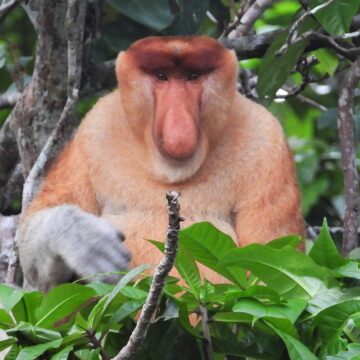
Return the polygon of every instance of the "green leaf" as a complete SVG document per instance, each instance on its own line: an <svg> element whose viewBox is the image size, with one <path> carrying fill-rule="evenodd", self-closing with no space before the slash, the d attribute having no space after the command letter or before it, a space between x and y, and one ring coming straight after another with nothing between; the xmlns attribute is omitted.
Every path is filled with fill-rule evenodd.
<svg viewBox="0 0 360 360"><path fill-rule="evenodd" d="M353 299L349 300L346 300L334 305L327 308L319 312L314 318L314 324L318 326L322 340L322 346L326 348L328 345L336 339L339 338L347 322L351 317L360 312L360 299Z"/></svg>
<svg viewBox="0 0 360 360"><path fill-rule="evenodd" d="M263 300L268 301L274 303L279 303L281 302L280 297L277 292L276 292L272 289L266 286L258 285L253 285L247 289L242 292L240 296L243 297L250 297L259 300Z"/></svg>
<svg viewBox="0 0 360 360"><path fill-rule="evenodd" d="M19 353L21 349L21 348L18 344L14 344L10 349L6 355L4 359L5 360L16 360Z"/></svg>
<svg viewBox="0 0 360 360"><path fill-rule="evenodd" d="M321 72L329 74L331 76L333 76L338 67L339 63L339 60L335 53L329 49L325 48L324 48L314 51L314 54L320 63L316 66Z"/></svg>
<svg viewBox="0 0 360 360"><path fill-rule="evenodd" d="M310 251L309 256L319 265L332 269L345 265L350 261L341 257L331 237L328 227L326 219L324 219L322 227L319 235L313 246Z"/></svg>
<svg viewBox="0 0 360 360"><path fill-rule="evenodd" d="M321 312L321 311L331 307L342 302L354 300L360 300L360 288L357 287L353 288L345 289L335 288L325 289L324 291L320 292L310 299L309 304L307 310L310 313L314 316Z"/></svg>
<svg viewBox="0 0 360 360"><path fill-rule="evenodd" d="M334 273L336 277L340 277L351 278L355 279L360 280L360 278L359 263L355 261L351 261L345 265L334 269Z"/></svg>
<svg viewBox="0 0 360 360"><path fill-rule="evenodd" d="M145 300L148 294L147 292L141 289L134 287L130 286L126 286L121 290L121 294L131 299L138 300Z"/></svg>
<svg viewBox="0 0 360 360"><path fill-rule="evenodd" d="M22 297L24 292L15 290L12 288L3 284L0 284L0 301L1 307L5 309L8 313L18 302Z"/></svg>
<svg viewBox="0 0 360 360"><path fill-rule="evenodd" d="M233 312L240 312L252 315L253 316L258 319L266 317L281 318L289 320L292 323L294 323L305 309L307 305L306 301L302 299L289 299L286 304L265 304L258 301L254 299L246 298L248 299L242 299L233 306Z"/></svg>
<svg viewBox="0 0 360 360"><path fill-rule="evenodd" d="M110 292L114 287L113 285L109 284L100 281L96 281L88 284L86 286L91 288L96 291L96 295L101 296L102 296Z"/></svg>
<svg viewBox="0 0 360 360"><path fill-rule="evenodd" d="M197 298L199 297L200 285L201 282L198 268L191 254L187 251L185 247L180 244L179 245L175 261L175 267L181 276L185 281L190 288L192 292ZM149 242L156 247L163 253L165 249L165 243L157 241L148 239ZM181 287L179 291L182 291Z"/></svg>
<svg viewBox="0 0 360 360"><path fill-rule="evenodd" d="M128 283L132 280L150 267L150 266L146 264L135 267L126 273L120 280L113 290L108 294L107 299L105 305L105 311L107 307L108 307L113 300Z"/></svg>
<svg viewBox="0 0 360 360"><path fill-rule="evenodd" d="M280 249L274 249L265 245L256 244L252 244L247 246L233 250L226 254L222 259L221 264L225 266L238 266L249 270L273 289L281 295L290 297L297 296L305 298L309 298L328 287L337 283L328 271L318 265L309 257L291 248L287 247Z"/></svg>
<svg viewBox="0 0 360 360"><path fill-rule="evenodd" d="M62 340L61 339L50 342L27 347L21 350L16 360L27 360L38 359L40 355L44 354L47 350L54 349L58 348L61 344Z"/></svg>
<svg viewBox="0 0 360 360"><path fill-rule="evenodd" d="M142 307L144 301L131 301L121 305L121 306L116 312L112 314L111 318L105 326L105 328L110 328L114 325L121 322L124 319L129 316Z"/></svg>
<svg viewBox="0 0 360 360"><path fill-rule="evenodd" d="M191 335L196 338L203 339L203 337L196 328L195 328L190 324L189 317L189 313L188 309L187 304L183 303L177 303L179 315L179 322L182 327Z"/></svg>
<svg viewBox="0 0 360 360"><path fill-rule="evenodd" d="M52 330L35 326L29 323L20 322L17 326L13 328L6 331L7 335L18 337L20 335L33 342L38 343L47 343L61 338L61 334L59 332Z"/></svg>
<svg viewBox="0 0 360 360"><path fill-rule="evenodd" d="M22 297L13 308L12 312L17 322L22 321L32 323L36 323L36 311L40 305L42 301L43 297L42 293L38 291L29 292L23 293Z"/></svg>
<svg viewBox="0 0 360 360"><path fill-rule="evenodd" d="M360 344L349 344L348 347L347 351L342 351L335 355L326 357L326 360L360 360Z"/></svg>
<svg viewBox="0 0 360 360"><path fill-rule="evenodd" d="M82 331L74 330L74 328L70 331L75 331L75 332L68 335L63 338L62 346L64 347L73 346L81 346L86 345L90 342L89 341L86 331Z"/></svg>
<svg viewBox="0 0 360 360"><path fill-rule="evenodd" d="M2 329L6 330L15 326L15 324L12 318L5 310L1 309L0 310L0 329Z"/></svg>
<svg viewBox="0 0 360 360"><path fill-rule="evenodd" d="M176 14L174 23L170 28L166 30L166 34L183 35L193 35L199 30L200 26L205 18L209 5L209 0L178 0L177 3L180 11Z"/></svg>
<svg viewBox="0 0 360 360"><path fill-rule="evenodd" d="M49 327L54 327L58 321L65 319L70 314L75 312L88 300L96 295L95 291L89 287L77 284L71 283L60 285L52 289L49 293L45 295L41 305L36 312L37 318L36 326Z"/></svg>
<svg viewBox="0 0 360 360"><path fill-rule="evenodd" d="M288 34L287 32L282 32L274 40L267 50L263 58L259 71L259 76L257 85L257 89L260 99L263 103L266 98L266 104L269 104L275 96L277 91L285 82L291 71L306 47L309 40L305 39L304 41L298 42L291 46L289 48L284 55L280 56L275 55L277 52L286 41Z"/></svg>
<svg viewBox="0 0 360 360"><path fill-rule="evenodd" d="M96 329L100 322L103 316L113 300L128 283L144 271L149 268L149 265L140 265L142 266L135 267L122 277L118 283L109 294L105 295L94 307L89 315L88 320L88 327L91 328Z"/></svg>
<svg viewBox="0 0 360 360"><path fill-rule="evenodd" d="M198 268L191 254L184 248L180 248L178 251L175 262L175 266L181 276L189 287L196 298L199 299L201 282L200 275Z"/></svg>
<svg viewBox="0 0 360 360"><path fill-rule="evenodd" d="M302 239L302 237L297 235L289 235L291 236L286 236L270 241L272 242L267 243L267 246L271 247L275 249L281 249L287 246L292 247L290 248L295 248L301 243Z"/></svg>
<svg viewBox="0 0 360 360"><path fill-rule="evenodd" d="M349 31L351 22L353 17L358 11L360 4L360 0L335 0L327 6L316 13L315 16L320 23L324 28L327 31L332 35L339 35L345 33ZM324 0L310 0L309 4L311 9L319 5L324 3Z"/></svg>
<svg viewBox="0 0 360 360"><path fill-rule="evenodd" d="M14 338L10 338L0 341L0 351L2 351L15 344L16 342L17 344L17 340Z"/></svg>
<svg viewBox="0 0 360 360"><path fill-rule="evenodd" d="M245 270L240 268L232 269L220 265L219 260L230 251L237 248L237 247L231 237L223 233L211 224L206 222L195 224L181 231L179 237L180 246L182 246L188 250L195 260L201 263L209 268L214 270L218 273L242 287L246 288L248 285Z"/></svg>
<svg viewBox="0 0 360 360"><path fill-rule="evenodd" d="M92 350L85 349L77 351L76 352L75 354L78 359L83 360L99 360L100 358L100 349Z"/></svg>
<svg viewBox="0 0 360 360"><path fill-rule="evenodd" d="M73 346L69 346L67 347L66 347L59 352L52 356L50 360L67 360L69 355L73 348Z"/></svg>
<svg viewBox="0 0 360 360"><path fill-rule="evenodd" d="M275 326L268 322L267 323L281 338L284 342L288 351L289 356L291 360L318 360L312 352L303 344L300 341L289 335L276 328Z"/></svg>
<svg viewBox="0 0 360 360"><path fill-rule="evenodd" d="M108 3L116 10L127 16L135 21L152 29L158 31L160 31L168 27L172 23L174 19L174 15L170 11L169 7L168 0L154 0L150 1L146 0L107 0Z"/></svg>

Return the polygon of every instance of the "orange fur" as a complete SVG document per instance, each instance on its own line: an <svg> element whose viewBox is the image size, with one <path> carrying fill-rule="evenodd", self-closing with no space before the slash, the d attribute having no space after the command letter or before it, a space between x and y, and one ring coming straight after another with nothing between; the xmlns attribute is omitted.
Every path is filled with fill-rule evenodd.
<svg viewBox="0 0 360 360"><path fill-rule="evenodd" d="M143 263L157 263L162 255L144 239L164 239L167 227L167 219L164 196L168 190L181 191L181 213L186 219L184 226L200 221L209 221L232 237L240 245L256 242L266 243L276 237L292 233L303 234L304 230L292 158L279 123L267 110L242 96L236 92L237 63L234 54L209 38L201 37L153 38L142 40L119 56L116 67L119 89L100 99L81 124L75 137L51 169L29 211L28 216L40 209L66 203L79 205L82 209L106 219L126 235L126 244L132 253L134 266ZM201 74L199 98L196 104L183 98L184 106L198 106L199 110L190 109L186 114L198 114L197 143L193 154L183 159L172 159L162 154L152 128L157 111L156 90L152 69L145 68L148 60L155 69L157 57L172 69L179 70L174 57L182 59L184 67L201 67L208 58L211 64L209 72ZM211 280L218 282L221 278L202 269L203 274ZM170 110L173 105L171 96L166 103ZM162 132L161 121L167 121L165 114L158 124Z"/></svg>

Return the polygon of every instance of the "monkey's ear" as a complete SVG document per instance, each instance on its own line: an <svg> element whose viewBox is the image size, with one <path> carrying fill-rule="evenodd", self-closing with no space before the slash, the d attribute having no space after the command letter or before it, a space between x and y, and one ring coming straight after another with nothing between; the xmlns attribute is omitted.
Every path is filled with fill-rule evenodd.
<svg viewBox="0 0 360 360"><path fill-rule="evenodd" d="M119 84L120 84L122 76L121 77L121 73L124 73L124 67L127 67L127 62L125 58L126 58L126 53L125 51L121 51L118 55L116 60L115 67L116 76L118 83Z"/></svg>

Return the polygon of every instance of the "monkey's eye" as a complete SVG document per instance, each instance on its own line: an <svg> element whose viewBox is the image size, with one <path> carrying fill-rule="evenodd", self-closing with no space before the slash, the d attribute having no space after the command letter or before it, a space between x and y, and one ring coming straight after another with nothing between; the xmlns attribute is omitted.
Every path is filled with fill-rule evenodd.
<svg viewBox="0 0 360 360"><path fill-rule="evenodd" d="M188 77L188 81L195 81L199 78L199 74L197 72L194 72L190 73Z"/></svg>
<svg viewBox="0 0 360 360"><path fill-rule="evenodd" d="M157 71L155 74L156 78L161 81L167 81L168 79L168 78L165 72L161 71Z"/></svg>

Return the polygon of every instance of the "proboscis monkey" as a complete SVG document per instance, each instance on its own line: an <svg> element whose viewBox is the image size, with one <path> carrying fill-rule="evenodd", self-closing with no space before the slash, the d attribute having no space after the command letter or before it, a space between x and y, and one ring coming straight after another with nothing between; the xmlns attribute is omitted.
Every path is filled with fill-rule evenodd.
<svg viewBox="0 0 360 360"><path fill-rule="evenodd" d="M20 259L25 276L29 283L44 290L77 277L120 270L143 263L157 264L162 254L144 239L163 239L167 228L164 194L170 190L181 191L181 207L186 226L199 221L209 221L233 238L239 246L254 242L263 243L286 234L304 234L293 161L280 124L266 109L242 96L236 91L237 61L235 54L213 39L201 37L151 37L136 42L126 51L119 54L116 64L116 74L119 84L118 89L100 99L82 122L75 136L51 168L21 224ZM211 280L218 281L214 274L205 274ZM127 237L123 243L122 233Z"/></svg>

